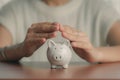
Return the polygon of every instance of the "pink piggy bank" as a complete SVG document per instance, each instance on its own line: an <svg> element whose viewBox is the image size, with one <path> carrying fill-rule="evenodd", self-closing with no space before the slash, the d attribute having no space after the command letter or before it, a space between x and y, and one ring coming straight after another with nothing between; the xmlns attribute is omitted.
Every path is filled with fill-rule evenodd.
<svg viewBox="0 0 120 80"><path fill-rule="evenodd" d="M71 59L72 55L72 53L70 49L69 44L65 45L67 44L61 43L55 43L54 41L50 40L48 41L48 45L47 56L49 61L51 65L52 70L53 69L58 67L56 66L60 66L65 69L66 68L68 68L68 65Z"/></svg>

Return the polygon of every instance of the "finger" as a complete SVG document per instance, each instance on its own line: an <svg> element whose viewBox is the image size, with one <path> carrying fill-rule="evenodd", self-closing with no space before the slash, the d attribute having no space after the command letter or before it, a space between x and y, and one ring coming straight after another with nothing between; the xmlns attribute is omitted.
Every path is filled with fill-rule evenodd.
<svg viewBox="0 0 120 80"><path fill-rule="evenodd" d="M92 48L93 48L91 44L87 42L73 42L71 43L72 47L79 48L86 50L92 50Z"/></svg>
<svg viewBox="0 0 120 80"><path fill-rule="evenodd" d="M31 39L31 42L33 45L38 47L42 45L46 42L46 39L44 38L33 38L35 39Z"/></svg>
<svg viewBox="0 0 120 80"><path fill-rule="evenodd" d="M85 36L86 36L86 34L79 30L77 30L74 28L67 26L62 26L60 23L59 26L60 24L59 30L62 32L64 32L76 35Z"/></svg>
<svg viewBox="0 0 120 80"><path fill-rule="evenodd" d="M35 33L33 34L33 38L46 38L47 39L55 37L57 34L56 32L51 32L53 33Z"/></svg>
<svg viewBox="0 0 120 80"><path fill-rule="evenodd" d="M71 27L67 26L63 27L64 26L60 26L60 31L63 32L64 32L76 35L82 36L86 36L87 35L83 32L79 30L77 30Z"/></svg>
<svg viewBox="0 0 120 80"><path fill-rule="evenodd" d="M55 25L51 23L52 24L46 23L35 23L37 24L32 24L32 25L31 29L35 32L37 33L46 32L51 32L58 31L59 30L59 26Z"/></svg>
<svg viewBox="0 0 120 80"><path fill-rule="evenodd" d="M46 42L46 39L42 38L34 38L30 39L27 39L26 42L26 48L25 52L26 50L25 54L26 52L25 56L27 57L31 55L32 54L34 54L32 53L36 50Z"/></svg>
<svg viewBox="0 0 120 80"><path fill-rule="evenodd" d="M60 24L56 22L53 22L52 25L59 26L60 26Z"/></svg>
<svg viewBox="0 0 120 80"><path fill-rule="evenodd" d="M61 32L72 33L79 32L77 30L73 28L68 26L64 26L60 25L60 30Z"/></svg>
<svg viewBox="0 0 120 80"><path fill-rule="evenodd" d="M79 35L71 34L63 32L62 35L63 37L71 41L75 41L73 42L80 41L89 41L88 37ZM82 35L83 35L83 34L82 33Z"/></svg>

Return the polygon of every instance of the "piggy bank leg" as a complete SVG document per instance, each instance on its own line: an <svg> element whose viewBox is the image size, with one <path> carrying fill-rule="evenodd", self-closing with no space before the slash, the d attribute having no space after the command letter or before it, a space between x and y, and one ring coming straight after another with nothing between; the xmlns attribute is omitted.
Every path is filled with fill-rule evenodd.
<svg viewBox="0 0 120 80"><path fill-rule="evenodd" d="M64 69L68 68L68 64L64 65L63 66Z"/></svg>
<svg viewBox="0 0 120 80"><path fill-rule="evenodd" d="M58 67L55 65L51 65L51 69L56 69Z"/></svg>

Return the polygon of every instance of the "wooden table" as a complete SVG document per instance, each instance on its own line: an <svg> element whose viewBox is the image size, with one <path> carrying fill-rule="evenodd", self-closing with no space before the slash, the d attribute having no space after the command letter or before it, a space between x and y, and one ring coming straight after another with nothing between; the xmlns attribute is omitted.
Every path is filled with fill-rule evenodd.
<svg viewBox="0 0 120 80"><path fill-rule="evenodd" d="M72 63L70 64L68 69L50 69L50 67L49 63L33 62L25 62L23 63L0 63L0 80L10 80L8 79L13 80L37 80L35 79L40 80L77 80L82 79L80 80L88 79L92 79L90 80L97 79L120 79L120 63L114 63L98 64L92 64L76 63Z"/></svg>

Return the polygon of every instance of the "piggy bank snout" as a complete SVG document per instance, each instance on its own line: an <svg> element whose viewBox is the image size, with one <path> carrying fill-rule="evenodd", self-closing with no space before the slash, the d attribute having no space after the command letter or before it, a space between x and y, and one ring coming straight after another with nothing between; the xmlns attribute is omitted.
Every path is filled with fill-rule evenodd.
<svg viewBox="0 0 120 80"><path fill-rule="evenodd" d="M54 56L53 54L53 59L57 61L61 61L63 57L61 55L57 54L55 54Z"/></svg>

